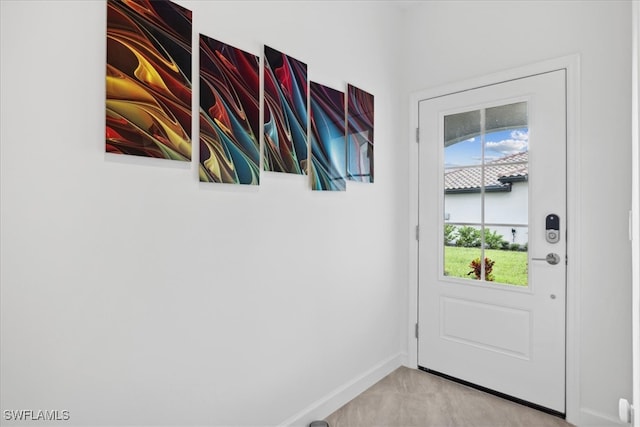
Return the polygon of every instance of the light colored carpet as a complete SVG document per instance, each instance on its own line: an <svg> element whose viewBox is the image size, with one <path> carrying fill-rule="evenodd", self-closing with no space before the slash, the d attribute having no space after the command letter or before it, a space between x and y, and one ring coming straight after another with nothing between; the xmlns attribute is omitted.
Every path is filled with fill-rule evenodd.
<svg viewBox="0 0 640 427"><path fill-rule="evenodd" d="M503 427L573 427L562 419L436 376L422 371L401 367L394 371L350 402L326 418L331 427Z"/></svg>

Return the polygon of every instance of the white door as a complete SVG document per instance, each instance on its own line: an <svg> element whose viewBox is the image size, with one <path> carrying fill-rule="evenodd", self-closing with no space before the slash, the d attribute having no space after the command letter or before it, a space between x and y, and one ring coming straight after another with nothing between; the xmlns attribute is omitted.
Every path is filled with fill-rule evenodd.
<svg viewBox="0 0 640 427"><path fill-rule="evenodd" d="M419 164L419 298L418 366L445 375L560 413L565 413L565 311L566 289L566 134L565 69L420 101L419 108L420 157Z"/></svg>

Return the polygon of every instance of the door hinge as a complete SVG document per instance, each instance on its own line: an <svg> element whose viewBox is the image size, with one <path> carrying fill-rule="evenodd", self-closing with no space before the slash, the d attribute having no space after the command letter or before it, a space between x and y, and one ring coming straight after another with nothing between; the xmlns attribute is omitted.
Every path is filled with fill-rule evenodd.
<svg viewBox="0 0 640 427"><path fill-rule="evenodd" d="M418 339L419 337L419 326L417 322L415 325L415 338Z"/></svg>
<svg viewBox="0 0 640 427"><path fill-rule="evenodd" d="M415 228L415 238L418 242L419 240L420 234L419 225L416 225Z"/></svg>
<svg viewBox="0 0 640 427"><path fill-rule="evenodd" d="M416 128L416 132L415 136L416 140L416 143L419 143L419 128Z"/></svg>

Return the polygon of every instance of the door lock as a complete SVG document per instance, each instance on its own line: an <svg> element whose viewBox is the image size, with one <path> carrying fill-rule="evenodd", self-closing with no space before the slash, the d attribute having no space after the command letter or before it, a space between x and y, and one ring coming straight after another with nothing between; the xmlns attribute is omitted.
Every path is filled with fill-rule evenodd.
<svg viewBox="0 0 640 427"><path fill-rule="evenodd" d="M558 254L554 253L548 253L545 259L549 264L554 265L558 264L560 261L560 257Z"/></svg>
<svg viewBox="0 0 640 427"><path fill-rule="evenodd" d="M547 242L552 243L558 243L560 238L560 232L559 217L554 214L550 214L546 216L545 225L545 235Z"/></svg>

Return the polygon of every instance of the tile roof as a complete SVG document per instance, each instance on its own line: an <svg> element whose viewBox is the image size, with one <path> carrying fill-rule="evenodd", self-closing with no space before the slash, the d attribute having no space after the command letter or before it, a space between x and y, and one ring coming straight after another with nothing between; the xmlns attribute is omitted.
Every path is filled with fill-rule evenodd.
<svg viewBox="0 0 640 427"><path fill-rule="evenodd" d="M512 181L523 181L528 179L528 152L521 152L490 161L485 164L485 172L484 181L485 191L510 191ZM462 167L455 169L450 169L445 171L445 193L470 192L479 191L482 177L481 166Z"/></svg>

